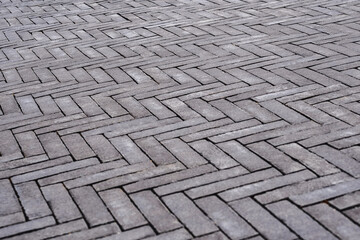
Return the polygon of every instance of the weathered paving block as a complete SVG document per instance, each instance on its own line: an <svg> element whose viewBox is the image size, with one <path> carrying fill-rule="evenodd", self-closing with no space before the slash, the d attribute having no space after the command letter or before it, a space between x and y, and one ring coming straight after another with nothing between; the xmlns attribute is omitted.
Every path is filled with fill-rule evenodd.
<svg viewBox="0 0 360 240"><path fill-rule="evenodd" d="M238 163L233 159L220 150L217 146L209 142L204 140L200 140L192 143L189 145L193 148L207 159L215 166L220 169L223 169L232 167L238 165Z"/></svg>
<svg viewBox="0 0 360 240"><path fill-rule="evenodd" d="M263 158L267 160L267 162L271 164L277 168L284 173L290 173L298 171L304 169L305 167L292 159L266 142L258 142L260 143L255 143L247 146L251 149L251 150L258 154Z"/></svg>
<svg viewBox="0 0 360 240"><path fill-rule="evenodd" d="M142 162L150 161L150 160L141 150L129 137L125 136L124 136L119 137L110 139L110 141L114 146L129 163L132 164Z"/></svg>
<svg viewBox="0 0 360 240"><path fill-rule="evenodd" d="M67 190L62 184L55 184L50 186L42 187L41 191L55 216L56 220L60 223L66 222L77 219L81 218L82 216L76 205L73 200L70 196ZM66 211L63 210L66 209Z"/></svg>
<svg viewBox="0 0 360 240"><path fill-rule="evenodd" d="M303 181L309 179L313 178L316 176L308 170L305 170L283 176L276 177L258 182L228 190L219 194L220 197L226 201L231 201L253 195L259 193L263 192L279 187L291 184L295 182Z"/></svg>
<svg viewBox="0 0 360 240"><path fill-rule="evenodd" d="M12 240L31 239L45 239L72 233L75 232L87 229L87 227L85 221L81 219L82 220L78 220L65 223L53 226L47 227L46 228L37 230L30 233L26 233L14 236L15 237L8 238Z"/></svg>
<svg viewBox="0 0 360 240"><path fill-rule="evenodd" d="M37 137L34 133L35 132L24 132L26 133L15 134L16 138L22 150L22 151L26 157L38 155L43 154L44 152L43 148Z"/></svg>
<svg viewBox="0 0 360 240"><path fill-rule="evenodd" d="M14 190L9 180L5 179L0 181L0 196L2 204L0 206L0 215L1 217L6 216L19 212L21 212L21 207L18 200Z"/></svg>
<svg viewBox="0 0 360 240"><path fill-rule="evenodd" d="M37 182L32 181L31 182L23 183L15 186L16 191L19 197L21 204L24 209L26 215L30 220L50 215L51 213L50 209L41 192L39 188L36 183Z"/></svg>
<svg viewBox="0 0 360 240"><path fill-rule="evenodd" d="M72 160L70 157L63 157L56 160L61 160L62 165L59 165L53 166L43 169L36 170L31 172L27 172L23 174L12 177L13 184L14 183L20 183L28 181L35 180L56 174L79 168L82 168L88 166L94 165L99 163L98 159L92 158L74 162ZM43 167L41 163L39 165Z"/></svg>
<svg viewBox="0 0 360 240"><path fill-rule="evenodd" d="M182 227L178 220L173 216L156 195L150 191L145 191L129 195L141 212L155 228L159 233L166 232Z"/></svg>
<svg viewBox="0 0 360 240"><path fill-rule="evenodd" d="M166 195L171 193L178 192L195 187L202 185L211 183L234 177L248 173L248 171L242 167L238 166L233 168L221 170L219 171L207 173L203 175L199 176L196 176L188 179L182 180L180 180L176 182L170 183L166 185L155 188L154 191L159 195Z"/></svg>
<svg viewBox="0 0 360 240"><path fill-rule="evenodd" d="M354 179L356 180L350 180L345 182L341 182L335 185L320 189L315 190L311 192L298 195L291 196L290 199L300 206L304 206L312 204L319 202L336 197L359 190L360 188L359 179Z"/></svg>
<svg viewBox="0 0 360 240"><path fill-rule="evenodd" d="M344 181L349 181L353 179L353 178L346 174L341 172L336 174L329 175L318 178L314 178L309 180L297 183L290 184L290 185L271 190L262 194L258 195L254 198L260 202L260 203L265 204L277 201L288 198L288 197L293 196L304 194L310 192L340 183Z"/></svg>
<svg viewBox="0 0 360 240"><path fill-rule="evenodd" d="M244 198L246 199L239 200L231 203L230 205L236 212L250 223L256 229L264 236L268 239L297 239L296 235L292 233L289 229L273 216L265 209L259 204L255 201L250 198Z"/></svg>
<svg viewBox="0 0 360 240"><path fill-rule="evenodd" d="M311 148L310 150L336 166L346 172L355 177L359 177L360 175L360 163L352 158L326 145L322 145L314 148Z"/></svg>
<svg viewBox="0 0 360 240"><path fill-rule="evenodd" d="M264 170L232 178L209 184L190 189L191 190L186 191L186 194L191 198L196 198L204 196L211 195L215 193L222 192L228 189L252 183L253 182L257 182L262 180L271 178L275 176L282 175L277 170L273 169L266 169L268 170Z"/></svg>
<svg viewBox="0 0 360 240"><path fill-rule="evenodd" d="M182 193L170 195L162 198L167 206L192 233L196 236L216 231L218 229L213 222L200 211L193 202Z"/></svg>
<svg viewBox="0 0 360 240"><path fill-rule="evenodd" d="M2 228L0 230L0 238L3 238L19 234L24 232L31 231L32 231L50 226L55 224L56 223L53 217L52 216L48 216L46 217L40 218L22 223L20 223Z"/></svg>
<svg viewBox="0 0 360 240"><path fill-rule="evenodd" d="M131 228L143 225L145 225L147 222L143 216L130 200L128 196L120 189L115 188L110 190L104 191L99 194L102 199L116 220L125 230ZM75 191L76 189L72 190Z"/></svg>
<svg viewBox="0 0 360 240"><path fill-rule="evenodd" d="M340 171L336 168L336 167L327 162L325 159L321 158L295 143L291 144L285 145L279 147L279 149L287 154L293 158L299 161L307 167L314 171L316 173L321 176L326 175Z"/></svg>
<svg viewBox="0 0 360 240"><path fill-rule="evenodd" d="M116 160L122 158L121 154L117 151L111 143L102 135L95 135L93 136L85 137L86 142L88 143L95 153L100 159L102 162L106 162Z"/></svg>
<svg viewBox="0 0 360 240"><path fill-rule="evenodd" d="M119 227L116 223L108 223L110 224L106 224L89 229L85 229L81 231L74 232L70 234L66 234L62 236L56 237L53 239L60 240L70 240L75 238L76 239L84 240L94 238L99 238L108 236L113 234L117 234L121 232L120 228Z"/></svg>
<svg viewBox="0 0 360 240"><path fill-rule="evenodd" d="M153 178L143 180L126 186L124 188L126 192L130 193L159 186L169 183L174 182L185 179L212 172L216 170L212 165L208 164L189 169L187 169L161 176Z"/></svg>
<svg viewBox="0 0 360 240"><path fill-rule="evenodd" d="M0 142L3 144L0 144L0 152L1 156L3 156L10 155L15 153L20 152L20 150L19 146L11 132L12 131L1 131L0 134Z"/></svg>
<svg viewBox="0 0 360 240"><path fill-rule="evenodd" d="M304 208L305 211L321 223L335 235L342 239L357 239L360 234L360 228L355 224L339 212L328 205L323 203L315 205ZM341 227L339 227L339 223L341 223Z"/></svg>
<svg viewBox="0 0 360 240"><path fill-rule="evenodd" d="M48 156L52 159L68 155L70 154L68 150L57 134L52 132L52 133L43 134L38 136L39 139L44 149Z"/></svg>
<svg viewBox="0 0 360 240"><path fill-rule="evenodd" d="M341 210L347 208L354 206L359 204L360 200L360 191L356 191L356 192L348 194L345 195L337 198L331 201L330 200L331 205L332 205Z"/></svg>
<svg viewBox="0 0 360 240"><path fill-rule="evenodd" d="M214 196L209 196L211 197L202 198L194 202L216 223L219 227L223 231L232 239L245 238L251 236L256 235L256 231L248 224L241 218L228 206L218 198Z"/></svg>
<svg viewBox="0 0 360 240"><path fill-rule="evenodd" d="M193 100L186 101L186 104L195 111L197 112L206 118L207 120L212 121L220 119L225 117L225 115L220 111L210 105L204 101L200 99L191 99Z"/></svg>
<svg viewBox="0 0 360 240"><path fill-rule="evenodd" d="M325 229L308 215L300 209L291 203L287 201L279 201L281 202L274 203L266 206L273 214L279 218L288 226L304 239L338 239Z"/></svg>
<svg viewBox="0 0 360 240"><path fill-rule="evenodd" d="M68 189L87 185L98 182L105 181L109 179L109 180L116 179L116 177L143 170L155 166L150 162L145 162L143 163L135 164L128 166L126 165L128 164L121 163L119 167L118 165L116 168L108 170L105 166L105 171L101 171L102 170L100 167L100 171L95 171L95 173L91 172L89 173L91 174L85 174L85 176L80 175L80 178L78 175L70 176L70 180L64 182L65 185ZM99 165L97 165L93 167L97 167ZM42 183L41 179L39 183ZM46 179L44 181L46 184Z"/></svg>
<svg viewBox="0 0 360 240"><path fill-rule="evenodd" d="M231 141L226 142L218 144L217 145L218 147L228 154L246 168L251 171L253 171L265 168L270 167L270 165L258 156L250 151L245 147L236 141Z"/></svg>
<svg viewBox="0 0 360 240"><path fill-rule="evenodd" d="M173 163L177 162L177 159L163 146L153 137L146 137L148 138L139 139L134 142L150 157L150 159L157 165L164 165Z"/></svg>
<svg viewBox="0 0 360 240"><path fill-rule="evenodd" d="M79 160L95 156L96 155L91 148L87 145L86 141L82 138L80 134L74 134L70 135L67 135L62 137L62 139L69 150L71 154L75 159L75 160Z"/></svg>
<svg viewBox="0 0 360 240"><path fill-rule="evenodd" d="M80 210L91 227L106 223L113 221L113 217L108 211L104 204L93 188L89 186L78 188L70 190L70 193L74 199L78 206Z"/></svg>

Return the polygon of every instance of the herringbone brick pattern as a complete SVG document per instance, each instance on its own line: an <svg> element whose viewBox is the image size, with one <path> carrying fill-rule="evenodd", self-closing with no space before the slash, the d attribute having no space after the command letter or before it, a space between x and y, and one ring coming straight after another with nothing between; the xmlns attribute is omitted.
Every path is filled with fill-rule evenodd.
<svg viewBox="0 0 360 240"><path fill-rule="evenodd" d="M122 0L54 1L0 0L0 239L169 239L173 240L190 239L360 239L360 0Z"/></svg>

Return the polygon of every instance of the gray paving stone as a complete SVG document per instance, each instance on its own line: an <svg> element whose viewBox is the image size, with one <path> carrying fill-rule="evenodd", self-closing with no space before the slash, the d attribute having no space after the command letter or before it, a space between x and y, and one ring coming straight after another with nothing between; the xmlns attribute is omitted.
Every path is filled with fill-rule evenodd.
<svg viewBox="0 0 360 240"><path fill-rule="evenodd" d="M316 147L310 149L311 151L324 158L328 161L344 171L355 177L359 177L360 175L360 163L352 158L328 146L324 145Z"/></svg>
<svg viewBox="0 0 360 240"><path fill-rule="evenodd" d="M16 99L21 109L24 114L39 113L40 111L40 110L33 98L30 96L23 96Z"/></svg>
<svg viewBox="0 0 360 240"><path fill-rule="evenodd" d="M147 222L143 216L130 200L128 196L120 189L113 189L104 191L99 194L102 199L116 220L125 230L131 228L143 225L145 225Z"/></svg>
<svg viewBox="0 0 360 240"><path fill-rule="evenodd" d="M72 233L73 232L84 230L87 228L86 224L84 220L75 220L77 221L73 221L66 223L48 227L34 231L30 233L26 233L14 236L14 237L9 238L7 239L16 240L22 240L27 239L25 240L38 239L45 239Z"/></svg>
<svg viewBox="0 0 360 240"><path fill-rule="evenodd" d="M105 113L104 112L96 103L92 98L88 96L83 96L85 97L75 98L74 100L76 103L82 110L87 116L93 116L101 114Z"/></svg>
<svg viewBox="0 0 360 240"><path fill-rule="evenodd" d="M6 179L0 181L0 196L2 204L0 206L0 216L6 216L14 213L21 212L21 207L18 200L15 192L10 181Z"/></svg>
<svg viewBox="0 0 360 240"><path fill-rule="evenodd" d="M237 161L243 166L247 169L251 171L254 171L265 168L270 167L270 165L255 154L250 151L245 147L236 141L231 141L226 142L218 144L217 145L218 147L228 154Z"/></svg>
<svg viewBox="0 0 360 240"><path fill-rule="evenodd" d="M238 177L220 181L191 189L185 192L191 199L198 198L204 196L211 195L215 193L222 192L228 189L241 186L266 179L272 178L272 177L280 175L280 174L277 170L271 169L267 169L269 170L264 170L252 173L245 175L238 176Z"/></svg>
<svg viewBox="0 0 360 240"><path fill-rule="evenodd" d="M56 166L53 166L50 164L47 166L42 163L38 164L40 169L34 168L36 169L30 169L29 170L27 166L25 170L23 174L12 177L12 180L15 184L33 180L35 180L56 174L79 168L81 168L92 165L96 164L99 162L97 159L93 158L83 160L75 162L73 162L71 158L67 156L68 157L64 157L57 159L60 165L52 164ZM30 171L33 170L35 171Z"/></svg>
<svg viewBox="0 0 360 240"><path fill-rule="evenodd" d="M312 179L302 182L296 183L286 186L282 187L260 194L255 197L260 203L265 204L285 199L289 197L308 193L313 191L340 183L344 181L349 181L353 178L344 173L338 173L334 174Z"/></svg>
<svg viewBox="0 0 360 240"><path fill-rule="evenodd" d="M157 99L153 98L147 98L149 99L141 100L140 103L146 108L154 115L159 119L163 119L168 118L175 117L176 115L159 101Z"/></svg>
<svg viewBox="0 0 360 240"><path fill-rule="evenodd" d="M1 131L0 134L0 142L3 144L0 144L0 154L3 156L14 154L21 151L18 145L16 140L12 134L11 131Z"/></svg>
<svg viewBox="0 0 360 240"><path fill-rule="evenodd" d="M307 207L304 209L308 214L312 216L326 227L335 235L342 239L357 239L360 234L360 228L347 218L339 212L332 208L326 204L322 203L316 205ZM339 223L341 223L341 227L339 227Z"/></svg>
<svg viewBox="0 0 360 240"><path fill-rule="evenodd" d="M102 162L106 162L120 159L122 157L121 155L107 139L102 135L93 135L95 136L90 136L85 138L86 141L90 146L97 156L99 157Z"/></svg>
<svg viewBox="0 0 360 240"><path fill-rule="evenodd" d="M150 157L150 159L157 165L164 165L173 163L177 162L177 159L163 146L153 137L146 137L148 138L139 139L134 142Z"/></svg>
<svg viewBox="0 0 360 240"><path fill-rule="evenodd" d="M191 235L186 229L183 228L181 229L170 232L164 233L156 236L145 238L147 240L164 240L168 239L181 240L185 240L194 238Z"/></svg>
<svg viewBox="0 0 360 240"><path fill-rule="evenodd" d="M235 211L252 225L256 229L264 236L268 239L297 239L296 235L291 232L291 231L259 204L255 201L250 198L244 198L246 199L239 200L232 203L230 205Z"/></svg>
<svg viewBox="0 0 360 240"><path fill-rule="evenodd" d="M228 240L229 238L221 232L216 232L208 235L206 235L202 237L194 238L197 240L206 240L204 239L213 240Z"/></svg>
<svg viewBox="0 0 360 240"><path fill-rule="evenodd" d="M222 128L227 128L228 124L232 124L232 120L228 119L222 119L210 122L206 122L203 118L197 118L204 123L202 123L196 125L182 128L174 130L170 132L168 132L162 133L156 136L157 139L161 141L169 139L170 140L179 137L187 142L193 141L194 140L201 139L205 136L209 136L216 135L216 133L221 132L226 132L226 130ZM236 126L243 126L252 123L249 123L245 121L245 122L240 123ZM231 128L236 128L234 123Z"/></svg>
<svg viewBox="0 0 360 240"><path fill-rule="evenodd" d="M186 104L195 111L197 112L206 118L207 120L212 121L225 117L225 115L221 112L204 101L200 99L193 99L188 101L187 100Z"/></svg>
<svg viewBox="0 0 360 240"><path fill-rule="evenodd" d="M70 97L61 97L63 98L58 98L54 100L58 106L65 115L71 115L79 113L82 113L82 111Z"/></svg>
<svg viewBox="0 0 360 240"><path fill-rule="evenodd" d="M53 239L60 240L67 240L76 239L83 240L100 238L106 236L120 233L121 231L119 227L116 223L109 223L111 224L106 224L89 229L84 229L84 230L61 236L55 238Z"/></svg>
<svg viewBox="0 0 360 240"><path fill-rule="evenodd" d="M57 134L52 132L53 133L49 133L41 135L38 136L41 143L46 153L49 157L50 158L56 158L68 155L70 154L68 150Z"/></svg>
<svg viewBox="0 0 360 240"><path fill-rule="evenodd" d="M217 143L232 140L246 136L256 133L274 129L277 128L287 126L287 123L283 121L278 121L270 123L256 126L255 126L244 129L237 130L229 132L228 132L215 136L209 138L211 141Z"/></svg>
<svg viewBox="0 0 360 240"><path fill-rule="evenodd" d="M189 108L187 105L177 98L171 98L173 99L169 99L162 102L164 104L184 120L188 120L194 118L200 117L200 115L195 111Z"/></svg>
<svg viewBox="0 0 360 240"><path fill-rule="evenodd" d="M142 213L155 228L159 233L166 232L179 228L182 226L179 222L169 211L155 194L150 191L145 191L129 195L131 198Z"/></svg>
<svg viewBox="0 0 360 240"><path fill-rule="evenodd" d="M93 151L87 144L85 140L78 134L74 134L70 135L67 135L62 137L62 139L66 146L69 150L72 156L77 160L79 160L92 157L97 155L93 152Z"/></svg>
<svg viewBox="0 0 360 240"><path fill-rule="evenodd" d="M337 168L330 164L325 160L310 152L296 143L291 143L293 144L284 145L279 147L279 149L287 154L293 158L299 161L307 167L312 170L319 175L322 176L338 172L339 171Z"/></svg>
<svg viewBox="0 0 360 240"><path fill-rule="evenodd" d="M121 164L113 169L106 169L106 167L105 166L105 171L97 171L91 175L91 171L90 174L86 174L83 176L79 176L81 177L76 176L76 171L73 176L69 176L70 180L64 182L65 186L69 189L87 185L98 182L103 181L104 181L110 179L112 180L112 178L116 179L116 177L143 170L149 168L153 166L154 165L149 162L141 163L128 166L122 162ZM40 183L46 184L46 178L43 183L40 179ZM49 182L51 183L51 178ZM96 183L95 186L96 188Z"/></svg>
<svg viewBox="0 0 360 240"><path fill-rule="evenodd" d="M279 201L281 202L274 203L267 206L268 209L276 216L286 223L285 224L295 231L301 238L308 239L337 239L336 237L326 230L319 224L315 221L308 215L300 209L294 205L287 201Z"/></svg>
<svg viewBox="0 0 360 240"><path fill-rule="evenodd" d="M297 182L307 180L315 177L315 175L308 170L305 170L283 176L276 177L250 184L232 189L223 192L218 195L226 201L231 201L253 195L283 186L285 186Z"/></svg>
<svg viewBox="0 0 360 240"><path fill-rule="evenodd" d="M96 102L109 116L114 117L120 116L125 114L128 112L118 104L115 100L110 97L94 97L94 99Z"/></svg>
<svg viewBox="0 0 360 240"><path fill-rule="evenodd" d="M74 199L80 209L86 220L91 227L106 223L113 221L113 217L108 211L104 204L99 197L92 187L88 186L79 188L73 189L70 192L70 193Z"/></svg>
<svg viewBox="0 0 360 240"><path fill-rule="evenodd" d="M223 99L219 99L221 100L218 100L210 102L210 104L218 109L233 120L233 121L237 122L245 120L252 118L251 117L248 113L230 102Z"/></svg>
<svg viewBox="0 0 360 240"><path fill-rule="evenodd" d="M132 164L146 161L150 161L150 160L130 138L126 136L123 136L119 137L110 139L110 141L114 146L129 163Z"/></svg>
<svg viewBox="0 0 360 240"><path fill-rule="evenodd" d="M23 213L21 212L16 212L18 213L9 214L4 216L0 216L0 227L3 227L16 224L18 223L25 222L25 217Z"/></svg>
<svg viewBox="0 0 360 240"><path fill-rule="evenodd" d="M248 148L256 153L266 160L272 165L284 173L290 173L298 171L304 169L305 167L292 159L266 142L258 142L260 143L256 143L249 145L248 144Z"/></svg>
<svg viewBox="0 0 360 240"><path fill-rule="evenodd" d="M223 169L232 167L238 165L238 163L233 159L220 150L217 146L209 142L204 140L200 140L192 143L189 145L193 148L212 163L215 166L220 169Z"/></svg>
<svg viewBox="0 0 360 240"><path fill-rule="evenodd" d="M358 191L360 188L359 182L360 182L357 178L356 180L352 180L344 182L341 182L335 185L320 189L315 190L311 192L302 194L300 195L291 196L290 199L300 206L304 206L312 204L319 202L336 197L340 196L344 194L350 193L354 191Z"/></svg>
<svg viewBox="0 0 360 240"><path fill-rule="evenodd" d="M142 180L132 184L130 184L124 187L125 191L129 193L130 193L159 186L170 183L189 178L194 177L211 172L215 171L216 170L212 165L208 164L189 169L182 170L174 173L170 173L166 175Z"/></svg>
<svg viewBox="0 0 360 240"><path fill-rule="evenodd" d="M262 102L259 104L263 107L267 109L290 123L299 123L308 121L308 119L302 115L294 111L286 106L275 100L269 100L271 101Z"/></svg>
<svg viewBox="0 0 360 240"><path fill-rule="evenodd" d="M43 148L41 144L38 139L34 133L35 132L24 132L26 133L15 134L16 138L20 146L25 157L33 156L43 154L44 152Z"/></svg>
<svg viewBox="0 0 360 240"><path fill-rule="evenodd" d="M167 206L192 233L196 236L216 231L218 229L213 222L212 222L197 208L193 202L182 193L170 195L162 198Z"/></svg>
<svg viewBox="0 0 360 240"><path fill-rule="evenodd" d="M36 183L37 182L32 181L31 182L23 183L15 186L16 191L19 198L22 206L28 219L32 220L33 219L44 217L50 215L51 213L50 209L41 192L39 188Z"/></svg>
<svg viewBox="0 0 360 240"><path fill-rule="evenodd" d="M194 202L216 223L219 227L223 231L232 239L237 239L244 238L256 235L256 231L247 223L241 218L228 206L218 198L214 196L209 196L211 197L202 198Z"/></svg>
<svg viewBox="0 0 360 240"><path fill-rule="evenodd" d="M233 177L234 177L248 173L243 167L239 166L237 167L223 170L204 174L205 175L198 176L183 180L180 180L176 182L170 183L166 185L155 188L154 191L159 195L166 195L172 193L177 192L206 184L219 181Z"/></svg>
<svg viewBox="0 0 360 240"><path fill-rule="evenodd" d="M133 97L129 97L127 98L122 98L117 100L130 114L136 118L140 118L150 116L151 114L146 108L135 99Z"/></svg>
<svg viewBox="0 0 360 240"><path fill-rule="evenodd" d="M341 210L354 206L358 204L360 200L360 191L356 191L358 192L351 193L337 198L331 201L330 200L331 205L332 205Z"/></svg>
<svg viewBox="0 0 360 240"><path fill-rule="evenodd" d="M51 209L55 216L56 220L60 223L62 223L81 218L82 216L76 205L70 196L67 190L62 184L56 184L40 188L43 195L46 201L49 205ZM66 211L63 210L66 209Z"/></svg>

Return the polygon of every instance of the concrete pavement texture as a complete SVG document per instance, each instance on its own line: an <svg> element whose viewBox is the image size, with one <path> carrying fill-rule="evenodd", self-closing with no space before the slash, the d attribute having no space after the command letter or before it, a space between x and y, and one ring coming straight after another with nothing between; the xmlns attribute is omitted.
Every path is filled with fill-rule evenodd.
<svg viewBox="0 0 360 240"><path fill-rule="evenodd" d="M287 239L360 239L360 0L354 0L49 0L0 0L0 239L86 239L121 240L154 239L162 240Z"/></svg>

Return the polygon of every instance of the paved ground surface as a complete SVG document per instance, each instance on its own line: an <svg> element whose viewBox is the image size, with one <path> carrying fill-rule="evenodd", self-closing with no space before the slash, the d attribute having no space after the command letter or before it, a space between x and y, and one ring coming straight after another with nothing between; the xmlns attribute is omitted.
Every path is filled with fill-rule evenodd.
<svg viewBox="0 0 360 240"><path fill-rule="evenodd" d="M158 239L332 239L360 239L360 65L360 2L356 0L164 0L78 0L46 1L0 0L0 203L0 238L19 239Z"/></svg>

